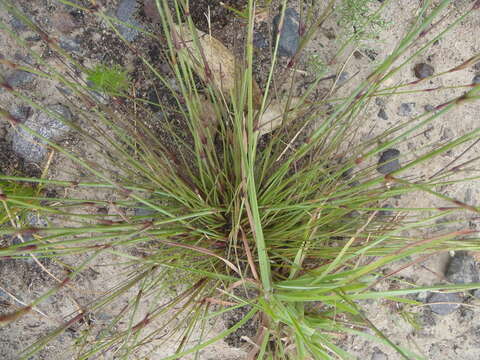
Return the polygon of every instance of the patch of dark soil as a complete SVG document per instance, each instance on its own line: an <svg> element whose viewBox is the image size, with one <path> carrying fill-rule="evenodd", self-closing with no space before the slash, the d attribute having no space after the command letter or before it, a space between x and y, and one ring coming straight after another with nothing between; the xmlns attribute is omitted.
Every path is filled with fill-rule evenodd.
<svg viewBox="0 0 480 360"><path fill-rule="evenodd" d="M28 177L41 177L41 168L37 165L29 163L25 163L24 160L11 149L11 144L4 139L0 137L0 173L8 175L22 175Z"/></svg>
<svg viewBox="0 0 480 360"><path fill-rule="evenodd" d="M259 324L255 316L249 320L245 324L229 335L224 339L226 343L230 346L238 348L245 344L247 342L242 338L246 337L252 339L257 333ZM224 319L225 326L228 328L232 327L244 318L247 313L251 310L251 306L244 306L244 307L232 310L226 313Z"/></svg>

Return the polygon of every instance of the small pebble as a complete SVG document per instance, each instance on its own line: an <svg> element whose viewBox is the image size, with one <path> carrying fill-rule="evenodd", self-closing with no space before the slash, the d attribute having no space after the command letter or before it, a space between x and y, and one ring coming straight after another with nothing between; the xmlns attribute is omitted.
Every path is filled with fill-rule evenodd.
<svg viewBox="0 0 480 360"><path fill-rule="evenodd" d="M29 72L21 70L16 70L8 76L6 80L8 84L9 85L14 88L21 88L25 87L30 84L35 80L36 75L33 74Z"/></svg>
<svg viewBox="0 0 480 360"><path fill-rule="evenodd" d="M472 80L472 84L476 85L480 84L480 74L477 74Z"/></svg>
<svg viewBox="0 0 480 360"><path fill-rule="evenodd" d="M378 162L377 171L383 174L388 174L401 168L400 162L399 161L400 151L396 149L391 148L382 152L380 158Z"/></svg>
<svg viewBox="0 0 480 360"><path fill-rule="evenodd" d="M431 112L435 110L435 107L432 105L428 104L424 106L424 110L428 112Z"/></svg>
<svg viewBox="0 0 480 360"><path fill-rule="evenodd" d="M430 307L432 311L438 315L447 315L454 312L455 310L459 308L463 300L461 296L457 293L434 293L428 298L428 302ZM444 302L446 304L433 304L431 303Z"/></svg>
<svg viewBox="0 0 480 360"><path fill-rule="evenodd" d="M397 115L405 117L407 116L411 116L414 112L415 111L416 103L412 102L408 103L402 103L399 107L397 113Z"/></svg>
<svg viewBox="0 0 480 360"><path fill-rule="evenodd" d="M385 110L386 109L381 108L378 113L377 116L382 119L384 120L388 120L388 116Z"/></svg>
<svg viewBox="0 0 480 360"><path fill-rule="evenodd" d="M419 79L423 79L432 76L434 73L434 69L431 65L424 63L420 63L415 65L414 70L415 76Z"/></svg>
<svg viewBox="0 0 480 360"><path fill-rule="evenodd" d="M299 15L295 9L291 8L288 8L285 10L284 21L282 28L280 32L280 37L278 51L278 55L286 57L292 57L296 52L298 48L300 40L299 29L300 19ZM278 28L281 17L281 13L273 18L273 32L276 36L279 30ZM274 40L273 44L275 44L276 40L274 36Z"/></svg>

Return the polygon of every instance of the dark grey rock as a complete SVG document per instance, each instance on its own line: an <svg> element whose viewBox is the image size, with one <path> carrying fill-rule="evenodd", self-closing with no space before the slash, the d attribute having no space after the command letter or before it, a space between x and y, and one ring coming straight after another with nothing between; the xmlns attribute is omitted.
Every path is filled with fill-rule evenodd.
<svg viewBox="0 0 480 360"><path fill-rule="evenodd" d="M429 306L433 312L439 315L447 315L453 312L459 308L463 300L461 296L457 293L433 293L428 299ZM443 303L441 304L433 304L435 303Z"/></svg>
<svg viewBox="0 0 480 360"><path fill-rule="evenodd" d="M71 52L75 52L77 53L81 51L81 44L75 39L70 38L62 36L61 35L59 44L61 48L67 51Z"/></svg>
<svg viewBox="0 0 480 360"><path fill-rule="evenodd" d="M374 350L374 351L371 357L371 360L388 360L388 356L383 352L379 349L375 347Z"/></svg>
<svg viewBox="0 0 480 360"><path fill-rule="evenodd" d="M384 120L388 120L388 116L384 108L381 108L378 113L377 116L382 119Z"/></svg>
<svg viewBox="0 0 480 360"><path fill-rule="evenodd" d="M141 25L135 17L135 14L138 6L137 0L121 0L117 8L116 13L116 17L120 20L128 24L133 26L140 27ZM119 24L118 29L122 36L128 41L134 41L139 34L138 30Z"/></svg>
<svg viewBox="0 0 480 360"><path fill-rule="evenodd" d="M260 32L254 32L252 42L255 47L261 49L268 47L268 42L265 36Z"/></svg>
<svg viewBox="0 0 480 360"><path fill-rule="evenodd" d="M62 140L69 131L69 127L57 119L44 112L37 112L27 120L24 124L44 137L50 140L57 141ZM38 162L42 161L47 151L44 145L42 147L42 140L21 129L14 133L12 141L12 147L15 152L26 160L32 162ZM66 120L70 121L72 117L70 110L66 107L62 105L52 105L48 107L48 110L57 113Z"/></svg>
<svg viewBox="0 0 480 360"><path fill-rule="evenodd" d="M476 85L480 84L480 74L477 74L472 80L472 84Z"/></svg>
<svg viewBox="0 0 480 360"><path fill-rule="evenodd" d="M407 117L405 116L410 116L414 113L416 105L416 103L412 102L408 103L402 103L399 107L397 113L400 116Z"/></svg>
<svg viewBox="0 0 480 360"><path fill-rule="evenodd" d="M31 84L35 79L36 75L33 74L29 72L21 70L16 70L10 74L7 78L6 80L8 84L9 85L14 88L22 88L27 86Z"/></svg>
<svg viewBox="0 0 480 360"><path fill-rule="evenodd" d="M378 162L377 171L383 174L388 174L401 168L400 162L399 161L400 151L396 149L391 148L382 152L380 158Z"/></svg>
<svg viewBox="0 0 480 360"><path fill-rule="evenodd" d="M299 30L300 20L299 15L295 9L291 8L288 8L285 10L284 21L281 31L280 29L280 37L278 51L279 56L292 57L296 52L298 48L300 40ZM279 31L279 23L281 18L281 14L279 14L274 17L273 22L273 32L276 37ZM276 39L275 39L274 43L275 45Z"/></svg>
<svg viewBox="0 0 480 360"><path fill-rule="evenodd" d="M434 73L434 69L431 65L424 63L420 63L415 65L414 70L415 76L419 79L423 79L432 76Z"/></svg>
<svg viewBox="0 0 480 360"><path fill-rule="evenodd" d="M432 105L428 104L424 106L424 110L428 112L431 112L435 110L435 107Z"/></svg>
<svg viewBox="0 0 480 360"><path fill-rule="evenodd" d="M448 264L445 276L451 282L455 284L462 284L475 283L480 281L479 273L477 267L476 263L474 258L464 251L457 251Z"/></svg>
<svg viewBox="0 0 480 360"><path fill-rule="evenodd" d="M477 264L473 256L464 251L457 251L448 264L445 276L451 282L455 284L461 284L480 283L480 276ZM472 291L472 296L479 298L480 296L480 289L476 289Z"/></svg>

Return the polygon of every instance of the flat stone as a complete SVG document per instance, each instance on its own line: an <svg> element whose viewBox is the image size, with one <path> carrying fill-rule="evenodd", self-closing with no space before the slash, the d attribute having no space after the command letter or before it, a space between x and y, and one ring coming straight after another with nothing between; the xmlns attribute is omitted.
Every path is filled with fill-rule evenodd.
<svg viewBox="0 0 480 360"><path fill-rule="evenodd" d="M453 312L459 308L463 300L461 296L457 293L434 293L428 298L428 302L430 307L432 311L438 315L447 315ZM443 304L432 304L434 303L445 303Z"/></svg>
<svg viewBox="0 0 480 360"><path fill-rule="evenodd" d="M399 161L400 151L396 149L391 148L386 150L381 153L380 158L378 162L377 171L383 174L388 174L401 168L400 162Z"/></svg>
<svg viewBox="0 0 480 360"><path fill-rule="evenodd" d="M284 16L284 22L281 30L280 31L280 35L278 51L279 56L287 57L291 57L295 54L297 50L299 45L300 39L299 31L300 19L299 15L295 9L291 8L286 8ZM273 22L273 32L275 35L274 39L273 44L275 44L277 35L279 31L279 24L281 17L281 13L274 17Z"/></svg>
<svg viewBox="0 0 480 360"><path fill-rule="evenodd" d="M21 70L16 70L10 74L7 78L6 80L8 84L9 85L14 88L23 88L31 84L35 79L36 75L33 74L29 72Z"/></svg>
<svg viewBox="0 0 480 360"><path fill-rule="evenodd" d="M69 131L69 127L57 119L44 112L37 112L27 120L24 124L44 137L53 141L61 141ZM12 148L15 152L26 160L32 162L41 162L46 154L47 152L46 147L42 145L43 141L35 137L24 130L20 129L14 133L12 140ZM57 113L66 120L70 121L72 117L70 110L66 107L62 105L52 105L47 108L49 110Z"/></svg>
<svg viewBox="0 0 480 360"><path fill-rule="evenodd" d="M404 117L410 116L414 113L416 105L416 103L412 102L408 103L402 103L399 107L397 113L397 115Z"/></svg>
<svg viewBox="0 0 480 360"><path fill-rule="evenodd" d="M135 14L137 10L138 5L137 0L121 0L117 8L116 13L116 17L123 22L133 26L140 27L141 25L137 19L135 18ZM118 24L118 29L121 35L128 41L134 41L139 34L138 30L125 26L121 24Z"/></svg>

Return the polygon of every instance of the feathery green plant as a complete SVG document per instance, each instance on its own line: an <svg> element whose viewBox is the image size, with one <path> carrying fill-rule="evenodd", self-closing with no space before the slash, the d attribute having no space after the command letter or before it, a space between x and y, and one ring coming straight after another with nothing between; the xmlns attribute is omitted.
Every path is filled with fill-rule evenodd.
<svg viewBox="0 0 480 360"><path fill-rule="evenodd" d="M320 77L295 101L291 92L284 100L283 125L260 141L259 121L277 95L272 84L278 75L275 55L260 98L253 81L253 0L249 0L244 61L236 63L236 85L230 94L219 89L209 65L185 1L175 0L173 10L166 1L157 0L163 31L161 39L169 48L163 55L177 83L178 91L129 42L124 42L173 96L174 106L161 105L186 127L181 135L167 122L157 131L146 115L135 112L148 101L125 94L113 94L112 103L99 102L80 79L73 80L29 48L38 65L29 70L72 90L65 97L83 126L70 123L57 114L49 114L68 124L95 155L93 159L46 139L1 108L1 115L14 127L33 134L87 175L74 180L0 176L0 180L34 183L66 190L92 190L78 197L72 195L56 198L31 197L42 202L33 206L28 198L2 193L0 201L48 216L52 225L45 228L0 227L0 234L35 234L31 241L0 249L0 261L30 253L54 260L76 255L77 265L64 273L61 282L26 306L0 316L0 325L9 326L20 317L30 314L44 300L75 285L76 277L103 255L121 259L111 265L118 275L88 306L69 316L57 329L28 345L18 358L27 359L75 324L84 331L76 342L77 359L90 359L112 353L118 358L185 358L228 336L252 320L259 330L250 340L249 356L259 359L308 359L353 358L337 343L336 333L352 334L392 346L404 359L419 358L409 350L397 345L371 323L361 310L358 300L383 298L404 303L405 295L426 291L466 291L480 284L445 285L378 291L374 287L389 277L379 275L382 267L418 254L426 256L449 250L476 250L480 248L475 232L459 222L457 231L425 237L423 232L446 214L480 210L436 191L437 187L466 181L469 160L426 178L410 178L409 172L443 153L478 139L480 128L424 152L416 158L402 158L403 167L385 176L377 174L374 162L378 153L399 143L448 112L479 98L480 86L467 88L465 93L374 138L358 142L356 130L368 103L377 96L387 96L416 84L384 85L386 81L409 64L404 55L418 54L440 36L426 37L450 1L443 0L434 8L429 0L420 5L418 18L391 54L345 98L311 99ZM417 192L438 198L441 205L434 208L393 208L395 216L388 220L381 216L382 204L392 197ZM39 33L59 60L80 71L87 72L45 32L15 8L9 0L0 0L1 5ZM307 26L298 53L289 62L288 69L297 69L302 50L332 12L336 1L330 0ZM234 309L245 314L234 326L212 335L209 325ZM59 1L95 15L114 29L119 21L107 15L95 1L86 6L64 0ZM27 103L39 111L49 111L32 96L8 85L1 77L0 84L12 97ZM86 319L107 308L114 318L98 332ZM186 23L193 37L194 51L187 47L185 37L174 24ZM2 21L0 28L20 45L27 44ZM478 3L459 17L447 29L479 11ZM164 302L161 296L172 283L177 284L176 294ZM459 71L478 60L478 55L450 70ZM203 88L193 71L204 71ZM375 335L356 330L366 325ZM0 60L4 66L16 65L9 59ZM158 40L156 35L143 31L143 35ZM97 210L107 207L112 210L106 214ZM68 218L68 226L59 220Z"/></svg>

